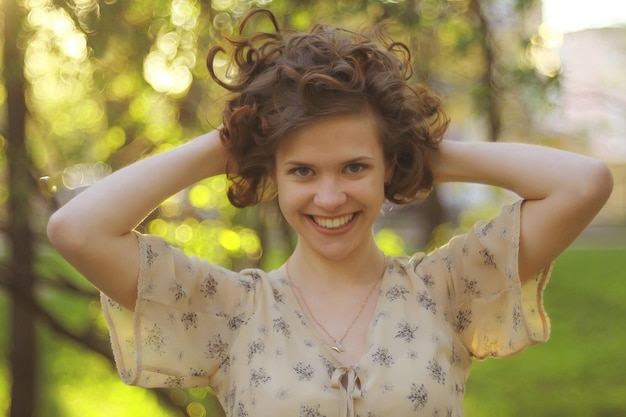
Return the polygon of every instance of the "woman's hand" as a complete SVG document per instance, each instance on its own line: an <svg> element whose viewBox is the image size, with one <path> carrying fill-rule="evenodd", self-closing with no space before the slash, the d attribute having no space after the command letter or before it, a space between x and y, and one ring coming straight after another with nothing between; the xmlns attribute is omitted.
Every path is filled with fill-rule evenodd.
<svg viewBox="0 0 626 417"><path fill-rule="evenodd" d="M98 288L127 308L134 309L139 266L137 239L131 231L166 198L204 178L224 173L228 158L220 140L219 131L215 130L176 148L135 163L112 174L78 195L52 215L48 225L48 235L53 246L80 272Z"/></svg>
<svg viewBox="0 0 626 417"><path fill-rule="evenodd" d="M607 200L612 190L612 176L609 169L602 161L574 153L533 145L506 143L471 143L443 141L432 165L436 183L447 182L469 182L493 185L513 191L525 200L522 206L520 239L519 272L521 280L529 279L545 267L573 242L595 216Z"/></svg>

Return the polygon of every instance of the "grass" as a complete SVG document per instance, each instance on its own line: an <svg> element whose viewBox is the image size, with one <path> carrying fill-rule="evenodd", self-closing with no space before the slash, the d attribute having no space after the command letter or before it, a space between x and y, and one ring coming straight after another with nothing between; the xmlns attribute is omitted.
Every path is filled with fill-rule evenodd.
<svg viewBox="0 0 626 417"><path fill-rule="evenodd" d="M545 344L533 347L515 358L477 362L469 381L466 403L466 416L549 417L626 417L626 325L626 249L571 250L563 254L557 261L545 297L545 305L552 321L552 338Z"/></svg>

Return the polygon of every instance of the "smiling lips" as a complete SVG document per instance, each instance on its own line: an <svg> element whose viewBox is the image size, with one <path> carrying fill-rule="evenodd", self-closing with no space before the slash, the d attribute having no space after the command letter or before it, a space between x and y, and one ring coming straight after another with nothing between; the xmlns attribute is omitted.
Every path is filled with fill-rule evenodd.
<svg viewBox="0 0 626 417"><path fill-rule="evenodd" d="M328 229L337 229L347 224L355 217L355 213L353 213L342 216L333 218L325 218L314 216L310 216L315 223L319 226Z"/></svg>

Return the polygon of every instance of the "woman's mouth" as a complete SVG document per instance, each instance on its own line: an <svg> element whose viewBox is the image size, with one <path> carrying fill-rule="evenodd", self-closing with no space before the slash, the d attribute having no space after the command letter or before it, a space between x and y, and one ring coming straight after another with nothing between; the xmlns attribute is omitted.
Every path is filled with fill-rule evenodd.
<svg viewBox="0 0 626 417"><path fill-rule="evenodd" d="M326 218L314 216L310 216L314 223L323 228L328 229L337 229L342 227L349 223L356 215L352 213L347 215L331 218Z"/></svg>

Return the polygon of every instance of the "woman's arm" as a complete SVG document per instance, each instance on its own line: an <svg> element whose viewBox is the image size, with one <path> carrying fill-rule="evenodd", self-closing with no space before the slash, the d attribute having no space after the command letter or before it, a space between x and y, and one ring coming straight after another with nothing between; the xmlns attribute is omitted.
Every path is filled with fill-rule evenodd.
<svg viewBox="0 0 626 417"><path fill-rule="evenodd" d="M135 163L114 173L78 195L51 216L48 226L48 235L53 246L80 272L97 287L109 296L128 308L133 309L136 301L139 263L136 237L130 232L166 198L204 178L223 173L227 158L219 137L219 131L215 130L174 149Z"/></svg>
<svg viewBox="0 0 626 417"><path fill-rule="evenodd" d="M522 206L520 238L519 273L522 280L529 279L545 267L573 242L595 216L608 199L613 187L612 176L606 164L596 159L573 153L540 146L508 143L470 143L443 141L433 165L436 182L469 182L493 185L513 191L525 200Z"/></svg>

